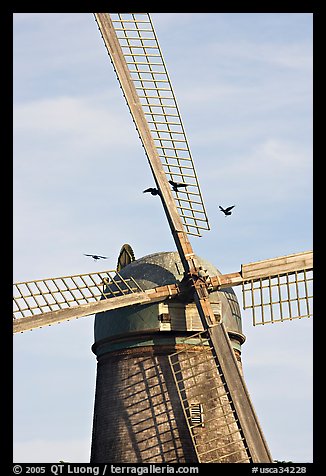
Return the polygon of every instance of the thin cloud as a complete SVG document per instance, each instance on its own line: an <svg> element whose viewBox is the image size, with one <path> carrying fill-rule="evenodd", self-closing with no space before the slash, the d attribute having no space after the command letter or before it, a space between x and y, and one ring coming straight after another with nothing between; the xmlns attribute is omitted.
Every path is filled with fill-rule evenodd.
<svg viewBox="0 0 326 476"><path fill-rule="evenodd" d="M55 97L27 103L20 103L14 107L14 133L26 134L38 134L47 138L55 137L60 134L60 139L73 142L74 138L78 136L79 141L76 145L81 144L81 148L90 143L93 145L97 143L104 147L109 145L113 147L120 144L125 137L125 118L117 112L115 108L110 109L110 98L103 98L102 105L99 100L95 105L92 99L71 97ZM127 140L124 145L129 145Z"/></svg>
<svg viewBox="0 0 326 476"><path fill-rule="evenodd" d="M285 68L289 70L299 70L309 72L311 71L312 63L311 47L310 43L300 40L294 43L287 43L286 39L277 43L262 39L261 43L245 40L236 43L225 41L210 43L206 51L206 57L213 55L220 58L223 64L223 58L227 59L229 65L231 65L235 59L245 62L245 67L248 71L259 66L271 67L275 72L275 67ZM236 67L235 63L232 67L233 71Z"/></svg>
<svg viewBox="0 0 326 476"><path fill-rule="evenodd" d="M61 438L57 440L45 438L43 439L32 439L28 441L14 441L13 448L14 457L13 462L22 463L52 463L57 464L61 461L71 463L75 462L82 463L89 463L90 455L90 443L89 439L70 439L66 440Z"/></svg>
<svg viewBox="0 0 326 476"><path fill-rule="evenodd" d="M285 209L292 202L298 199L304 189L308 195L312 193L312 159L309 153L309 149L300 148L293 142L270 139L253 146L251 150L236 156L234 152L229 158L225 150L219 154L219 158L211 157L211 166L201 171L202 177L213 183L223 177L223 183L231 185L235 195L239 194L239 198L245 199L253 198L264 201L268 200L269 204L284 203ZM214 193L212 187L207 187L205 195ZM216 159L220 163L217 168L214 163ZM244 190L242 184L247 184Z"/></svg>

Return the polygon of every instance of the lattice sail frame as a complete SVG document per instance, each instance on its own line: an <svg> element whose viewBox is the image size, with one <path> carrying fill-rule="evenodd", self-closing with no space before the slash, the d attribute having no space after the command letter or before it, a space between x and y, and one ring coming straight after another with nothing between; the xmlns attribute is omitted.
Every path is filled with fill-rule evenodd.
<svg viewBox="0 0 326 476"><path fill-rule="evenodd" d="M244 310L250 309L252 313L253 326L261 325L289 320L313 317L313 291L312 287L313 277L313 270L303 270L299 272L289 273L282 275L272 276L266 279L245 281L242 286L243 304Z"/></svg>
<svg viewBox="0 0 326 476"><path fill-rule="evenodd" d="M112 22L130 74L133 84L135 88L167 179L180 183L186 183L187 187L173 192L177 208L186 232L192 235L201 236L201 230L209 230L209 224L198 181L193 161L176 100L161 51L149 14L145 13L118 13L114 14L108 14Z"/></svg>
<svg viewBox="0 0 326 476"><path fill-rule="evenodd" d="M13 313L14 319L36 316L49 312L65 309L99 301L101 300L143 291L139 285L132 277L127 279L122 278L118 272L114 270L93 273L51 278L40 280L14 283L13 288L13 299L14 309Z"/></svg>
<svg viewBox="0 0 326 476"><path fill-rule="evenodd" d="M242 266L242 274L244 278L242 285L243 308L251 310L252 313L253 325L261 325L313 316L313 252L309 251L243 265Z"/></svg>
<svg viewBox="0 0 326 476"><path fill-rule="evenodd" d="M263 260L241 265L240 272L231 273L210 278L212 288L222 289L231 286L242 286L242 301L244 310L251 310L253 325L272 323L308 317L312 317L313 313L313 251L305 251L280 257Z"/></svg>

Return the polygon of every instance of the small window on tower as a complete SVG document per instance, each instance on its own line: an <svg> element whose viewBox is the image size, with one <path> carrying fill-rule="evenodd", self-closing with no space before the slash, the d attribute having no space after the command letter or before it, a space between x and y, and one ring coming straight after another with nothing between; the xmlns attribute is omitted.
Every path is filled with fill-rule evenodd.
<svg viewBox="0 0 326 476"><path fill-rule="evenodd" d="M190 418L191 426L195 427L204 426L203 411L202 404L198 403L194 403L190 405Z"/></svg>

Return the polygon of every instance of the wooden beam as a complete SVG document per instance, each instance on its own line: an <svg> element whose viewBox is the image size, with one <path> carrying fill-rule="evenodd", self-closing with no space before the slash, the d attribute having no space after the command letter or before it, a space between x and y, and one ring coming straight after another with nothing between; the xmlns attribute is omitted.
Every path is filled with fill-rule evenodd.
<svg viewBox="0 0 326 476"><path fill-rule="evenodd" d="M213 344L216 355L232 399L232 403L234 407L241 426L241 430L245 438L245 442L248 447L253 463L259 462L268 463L273 462L270 452L251 401L250 396L243 378L225 327L223 322L207 329Z"/></svg>
<svg viewBox="0 0 326 476"><path fill-rule="evenodd" d="M54 324L72 319L89 316L97 313L132 305L150 302L150 298L144 293L134 293L126 295L76 306L70 308L62 309L56 311L52 311L40 314L16 319L13 324L13 332L16 333L34 329Z"/></svg>
<svg viewBox="0 0 326 476"><path fill-rule="evenodd" d="M281 257L246 264L241 266L241 273L243 280L254 280L275 275L275 276L289 273L293 273L297 271L308 270L313 268L313 252L311 251L301 253L293 254Z"/></svg>
<svg viewBox="0 0 326 476"><path fill-rule="evenodd" d="M257 281L261 279L278 276L281 276L285 274L291 274L305 270L309 270L313 269L313 251L308 251L306 252L298 253L276 258L268 259L241 265L241 271L239 272L224 274L216 276L210 278L212 290L216 290L222 288L239 285L246 281Z"/></svg>
<svg viewBox="0 0 326 476"><path fill-rule="evenodd" d="M212 287L212 291L218 290L220 288L230 287L242 284L243 280L243 279L240 272L236 272L234 273L230 273L228 274L215 276L210 278L211 283Z"/></svg>
<svg viewBox="0 0 326 476"><path fill-rule="evenodd" d="M13 334L42 327L77 318L84 317L124 307L135 305L152 303L164 300L178 294L179 290L177 285L168 285L142 292L128 294L81 305L77 305L73 307L44 313L36 315L15 319L13 323Z"/></svg>

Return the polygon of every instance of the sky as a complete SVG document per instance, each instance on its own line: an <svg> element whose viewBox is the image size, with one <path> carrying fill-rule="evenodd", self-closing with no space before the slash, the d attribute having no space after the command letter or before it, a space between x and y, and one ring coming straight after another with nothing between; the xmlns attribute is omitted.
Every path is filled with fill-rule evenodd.
<svg viewBox="0 0 326 476"><path fill-rule="evenodd" d="M211 262L224 274L239 271L242 264L312 249L312 13L152 13L152 18L176 97L196 169L211 228L200 237L190 237L195 254ZM122 243L130 243L137 258L159 251L174 251L175 247L160 201L142 191L154 184L148 163L92 13L15 13L13 17L13 124L14 128L13 147L13 268L14 282L114 269ZM14 462L89 462L97 360L92 352L94 316L14 335L13 344ZM274 460L312 463L312 318L254 327L247 312L243 311L243 331L247 338L241 350L245 381ZM217 208L235 204L232 216L226 218ZM96 262L83 253L106 255L109 260Z"/></svg>

